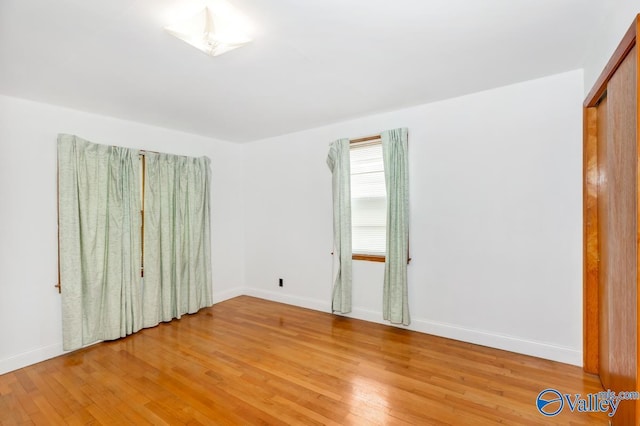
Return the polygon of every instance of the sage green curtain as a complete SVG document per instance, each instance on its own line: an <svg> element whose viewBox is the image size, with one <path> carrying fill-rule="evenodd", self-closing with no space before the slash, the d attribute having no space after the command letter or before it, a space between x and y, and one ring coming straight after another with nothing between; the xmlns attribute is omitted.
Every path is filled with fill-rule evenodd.
<svg viewBox="0 0 640 426"><path fill-rule="evenodd" d="M332 173L333 211L334 255L335 274L332 301L332 308L333 312L346 313L351 312L352 306L352 246L350 171L349 139L339 139L331 144L327 160L327 164Z"/></svg>
<svg viewBox="0 0 640 426"><path fill-rule="evenodd" d="M408 167L408 133L406 127L382 132L383 157L387 195L387 223L385 273L383 291L383 318L395 324L409 325L410 321L408 302L407 269L409 236L409 190Z"/></svg>
<svg viewBox="0 0 640 426"><path fill-rule="evenodd" d="M207 157L197 158L147 152L145 156L146 166L145 189L143 322L145 328L155 325L162 321L169 321L186 313L194 313L201 308L212 305L212 282L210 236L210 163Z"/></svg>
<svg viewBox="0 0 640 426"><path fill-rule="evenodd" d="M63 322L63 350L72 350L97 341L120 338L139 330L142 324L140 312L140 179L138 151L124 148L94 144L72 135L60 134L58 138L59 219L59 252Z"/></svg>

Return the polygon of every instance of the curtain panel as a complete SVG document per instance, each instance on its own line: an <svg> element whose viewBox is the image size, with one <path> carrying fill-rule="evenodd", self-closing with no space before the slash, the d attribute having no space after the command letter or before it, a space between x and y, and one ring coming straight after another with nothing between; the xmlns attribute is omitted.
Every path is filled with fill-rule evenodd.
<svg viewBox="0 0 640 426"><path fill-rule="evenodd" d="M409 190L408 167L408 132L406 128L383 131L381 135L383 150L383 156L387 194L387 224L385 272L383 290L383 318L395 324L409 325L410 321L408 302L407 266L408 258L409 236Z"/></svg>
<svg viewBox="0 0 640 426"><path fill-rule="evenodd" d="M140 287L140 181L138 151L124 148L93 144L75 136L62 134L58 138L59 219L60 275L62 284L63 338L63 350L71 350L101 340L115 339L136 332L141 328Z"/></svg>
<svg viewBox="0 0 640 426"><path fill-rule="evenodd" d="M332 174L333 212L334 260L334 284L332 298L332 312L347 313L351 312L352 306L352 233L351 222L350 157L349 153L350 145L349 139L339 139L331 144L327 160L327 163Z"/></svg>
<svg viewBox="0 0 640 426"><path fill-rule="evenodd" d="M147 152L145 158L146 163L144 233L144 270L143 319L144 327L154 326L161 321L169 321L173 318L179 318L186 313L194 313L200 309L212 305L212 283L210 233L210 163L207 157L197 158Z"/></svg>
<svg viewBox="0 0 640 426"><path fill-rule="evenodd" d="M142 207L140 150L94 144L72 135L58 135L59 238L60 282L62 287L63 349L71 350L102 340L112 340L181 316L212 305L212 283L210 233L210 163L207 157L195 158L145 152L146 173L144 188L144 258L141 262L142 246L141 211ZM144 279L139 275L144 261Z"/></svg>

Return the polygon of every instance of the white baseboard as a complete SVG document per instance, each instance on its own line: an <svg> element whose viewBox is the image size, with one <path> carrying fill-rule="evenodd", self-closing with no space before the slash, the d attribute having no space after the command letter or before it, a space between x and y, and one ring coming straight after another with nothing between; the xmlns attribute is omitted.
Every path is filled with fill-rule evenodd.
<svg viewBox="0 0 640 426"><path fill-rule="evenodd" d="M62 341L55 344L39 348L23 353L15 355L5 359L0 359L0 374L3 374L56 357L68 353L62 349ZM214 304L245 294L245 289L241 287L237 287L221 292L214 292L213 299Z"/></svg>
<svg viewBox="0 0 640 426"><path fill-rule="evenodd" d="M293 296L289 294L284 294L276 292L253 288L245 288L245 295L282 303L319 311L324 312L331 312L331 305L329 301L324 301L316 299Z"/></svg>
<svg viewBox="0 0 640 426"><path fill-rule="evenodd" d="M245 288L241 287L236 287L231 289L220 292L215 292L214 290L213 297L213 303L215 304L246 294Z"/></svg>
<svg viewBox="0 0 640 426"><path fill-rule="evenodd" d="M12 356L6 359L0 360L0 374L4 374L27 366L32 365L63 354L62 342L55 344L39 348L26 352Z"/></svg>
<svg viewBox="0 0 640 426"><path fill-rule="evenodd" d="M583 356L582 351L570 347L544 342L520 338L518 337L462 327L450 324L421 320L417 320L415 323L416 330L439 336L518 353L574 365L582 367L583 363Z"/></svg>
<svg viewBox="0 0 640 426"><path fill-rule="evenodd" d="M579 366L583 365L583 355L581 350L550 343L531 340L503 334L459 326L457 325L416 318L412 318L410 326L395 325L382 320L382 313L358 308L354 308L351 314L345 315L350 317L411 330L446 338L462 341L479 345L537 357Z"/></svg>
<svg viewBox="0 0 640 426"><path fill-rule="evenodd" d="M383 320L382 312L375 311L354 307L351 313L343 316L429 334L508 351L579 366L583 365L582 351L573 348L501 334L444 323L416 318L412 318L410 326L395 325ZM281 294L274 292L251 288L247 288L245 294L256 297L325 312L331 312L331 307L329 302Z"/></svg>
<svg viewBox="0 0 640 426"><path fill-rule="evenodd" d="M397 327L485 346L542 358L578 366L582 366L582 351L573 348L537 341L444 323L414 318L410 326L406 327L402 326ZM213 298L214 304L242 295L246 295L314 310L324 312L331 312L330 301L302 297L254 288L237 287L223 292L215 293ZM62 343L55 344L25 352L0 361L0 375L64 354ZM395 326L383 320L381 312L355 307L351 313L343 316L391 326Z"/></svg>

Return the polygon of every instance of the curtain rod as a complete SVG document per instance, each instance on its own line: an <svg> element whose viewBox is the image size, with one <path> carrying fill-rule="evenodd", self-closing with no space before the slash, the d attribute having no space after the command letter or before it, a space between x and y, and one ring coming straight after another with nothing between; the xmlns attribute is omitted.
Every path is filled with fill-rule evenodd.
<svg viewBox="0 0 640 426"><path fill-rule="evenodd" d="M349 141L350 144L356 144L365 142L369 142L379 140L381 139L381 135L379 133L378 135L374 135L362 137L361 138L351 139ZM328 144L331 145L331 143Z"/></svg>
<svg viewBox="0 0 640 426"><path fill-rule="evenodd" d="M368 136L360 138L354 139L350 139L350 144L360 143L363 142L372 141L376 140L381 139L381 135L371 135L373 136Z"/></svg>

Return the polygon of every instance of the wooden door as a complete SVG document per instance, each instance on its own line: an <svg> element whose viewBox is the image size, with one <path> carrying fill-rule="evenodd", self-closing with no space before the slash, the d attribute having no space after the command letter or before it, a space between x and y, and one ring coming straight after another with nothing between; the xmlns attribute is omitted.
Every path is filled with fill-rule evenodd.
<svg viewBox="0 0 640 426"><path fill-rule="evenodd" d="M585 370L598 373L604 388L617 392L638 390L639 379L638 320L638 243L639 204L638 111L638 53L636 45L638 17L633 24L585 102L584 188L585 310L584 334ZM614 425L640 424L639 401L622 401L612 421Z"/></svg>
<svg viewBox="0 0 640 426"><path fill-rule="evenodd" d="M636 43L639 18L637 17L585 101L584 170L584 358L585 370L599 374L604 388L617 392L639 390L639 325L638 308L640 301L638 290L639 245L640 237L638 231L639 217L640 171L638 131L638 64L640 60ZM622 401L612 421L614 425L640 424L640 401Z"/></svg>
<svg viewBox="0 0 640 426"><path fill-rule="evenodd" d="M627 56L611 79L607 87L608 107L608 135L609 199L609 259L610 281L608 287L609 306L608 319L609 346L608 363L609 389L620 391L630 391L637 390L637 341L638 325L637 308L638 228L638 178L637 174L638 164L636 129L637 125L637 64L635 47ZM636 424L635 400L621 403L615 424Z"/></svg>

